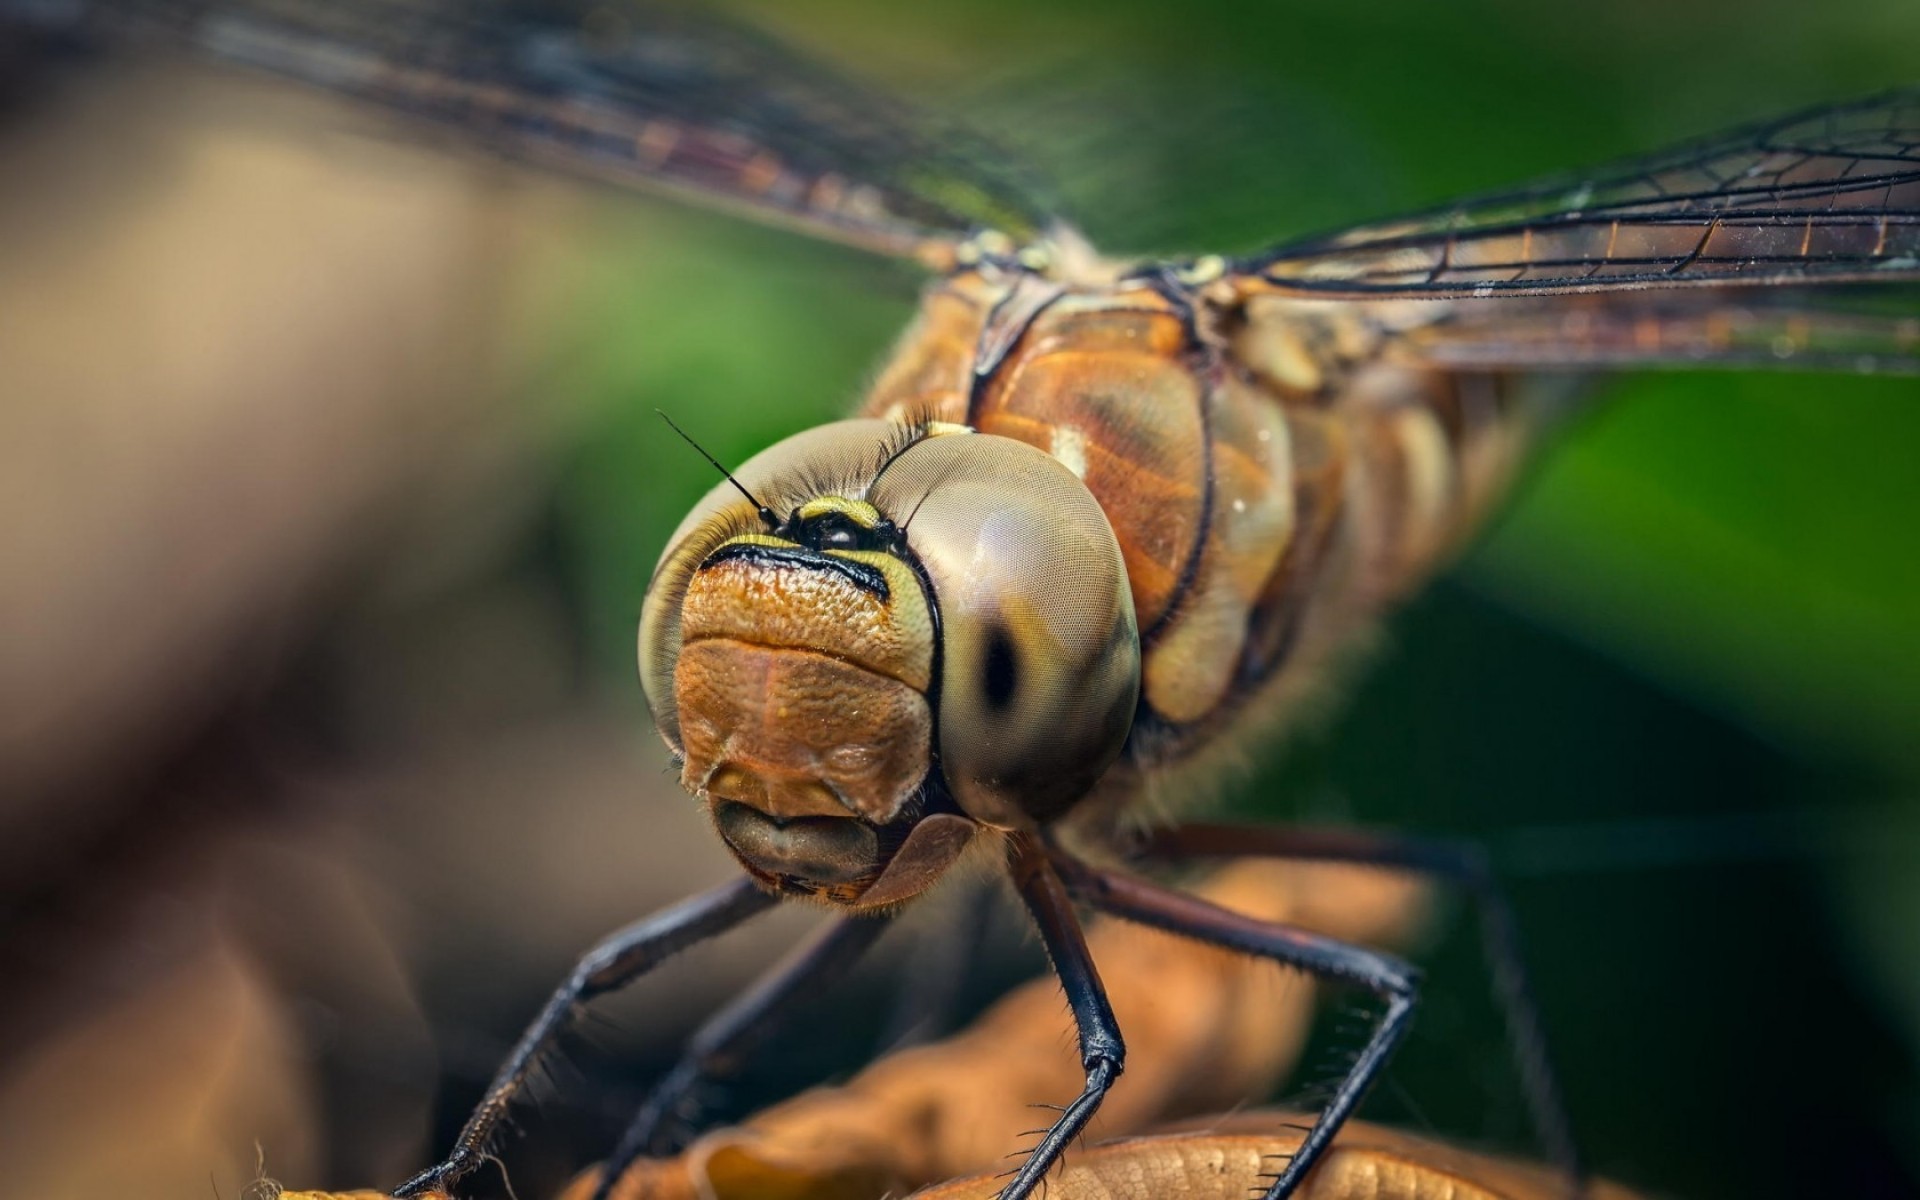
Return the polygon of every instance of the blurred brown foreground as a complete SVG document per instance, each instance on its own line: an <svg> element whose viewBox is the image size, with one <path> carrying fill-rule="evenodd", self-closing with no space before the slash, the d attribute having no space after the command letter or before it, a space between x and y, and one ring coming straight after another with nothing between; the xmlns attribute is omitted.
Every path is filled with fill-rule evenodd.
<svg viewBox="0 0 1920 1200"><path fill-rule="evenodd" d="M1030 1142L1038 1104L1063 1102L1077 1092L1079 1073L1057 984L1042 978L1008 995L968 1029L945 1041L888 1055L841 1086L817 1088L733 1127L709 1132L675 1158L637 1163L614 1189L619 1200L870 1200L936 1184L922 1195L950 1200L992 1197L1003 1184L1007 1155ZM1053 1200L1246 1199L1302 1135L1305 1118L1260 1110L1165 1124L1269 1093L1298 1058L1312 1018L1315 987L1299 977L1157 932L1110 922L1097 926L1091 939L1129 1043L1128 1071L1094 1124L1097 1146L1073 1152L1047 1189ZM1564 1195L1564 1180L1549 1170L1462 1151L1430 1140L1362 1124L1348 1131L1303 1194L1303 1200L1523 1200ZM1417 929L1424 906L1422 889L1405 878L1348 867L1261 863L1233 867L1208 880L1203 894L1233 909L1368 942L1402 943ZM561 1200L589 1200L598 1178L589 1171L564 1192ZM268 1191L279 1200L323 1200L324 1194ZM1626 1198L1629 1193L1603 1185L1592 1196Z"/></svg>

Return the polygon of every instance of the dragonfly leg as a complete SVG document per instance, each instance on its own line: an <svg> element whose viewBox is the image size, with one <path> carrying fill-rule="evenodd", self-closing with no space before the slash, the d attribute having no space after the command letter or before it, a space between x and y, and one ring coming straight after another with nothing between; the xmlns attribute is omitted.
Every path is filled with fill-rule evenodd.
<svg viewBox="0 0 1920 1200"><path fill-rule="evenodd" d="M479 1166L495 1131L539 1058L569 1021L578 1006L592 997L619 989L681 950L725 931L773 905L778 900L743 877L689 899L616 932L587 953L520 1038L456 1140L448 1158L402 1183L391 1194L406 1198L446 1187Z"/></svg>
<svg viewBox="0 0 1920 1200"><path fill-rule="evenodd" d="M1360 830L1198 823L1150 831L1129 847L1137 857L1169 861L1250 856L1345 862L1428 874L1464 889L1473 900L1480 916L1481 936L1496 998L1502 1010L1516 1068L1542 1150L1572 1179L1576 1194L1587 1177L1556 1074L1552 1069L1544 1027L1527 973L1515 916L1482 848L1467 842L1415 838Z"/></svg>
<svg viewBox="0 0 1920 1200"><path fill-rule="evenodd" d="M1046 850L1031 836L1017 835L1012 838L1012 871L1016 888L1034 920L1074 1016L1086 1080L1081 1094L1064 1109L998 1196L998 1200L1023 1200L1032 1194L1070 1143L1080 1134L1123 1069L1125 1050L1120 1031L1086 944L1070 896Z"/></svg>
<svg viewBox="0 0 1920 1200"><path fill-rule="evenodd" d="M604 1200L625 1171L640 1157L672 1150L670 1126L697 1120L697 1089L703 1084L734 1075L751 1052L783 1028L794 1000L845 974L891 923L890 915L862 915L834 920L788 958L767 972L752 988L706 1021L695 1034L681 1058L651 1091L604 1164L593 1200Z"/></svg>
<svg viewBox="0 0 1920 1200"><path fill-rule="evenodd" d="M1389 955L1287 925L1250 918L1192 896L1115 871L1094 868L1056 853L1053 861L1072 896L1111 915L1365 988L1385 1001L1386 1008L1363 1049L1300 1144L1265 1193L1265 1200L1282 1200L1293 1195L1372 1084L1409 1028L1415 1006L1419 974L1416 968Z"/></svg>

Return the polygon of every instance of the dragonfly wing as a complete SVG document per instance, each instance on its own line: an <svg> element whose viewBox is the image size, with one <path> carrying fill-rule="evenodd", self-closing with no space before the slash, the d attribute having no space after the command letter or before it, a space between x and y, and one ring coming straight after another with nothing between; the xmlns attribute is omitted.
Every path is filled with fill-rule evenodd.
<svg viewBox="0 0 1920 1200"><path fill-rule="evenodd" d="M1779 284L1920 278L1920 88L1908 88L1868 100L1793 114L1587 175L1564 178L1310 241L1275 248L1229 265L1237 283L1250 292L1381 297L1452 297L1613 291L1690 285Z"/></svg>
<svg viewBox="0 0 1920 1200"><path fill-rule="evenodd" d="M433 124L508 156L611 181L695 192L706 200L876 251L942 263L962 240L987 227L1025 241L1046 227L1049 211L997 156L961 132L920 122L893 100L870 93L756 34L706 18L633 5L473 2L428 5L381 0L243 0L214 4L179 0L0 0L0 21L79 38L166 44L342 93Z"/></svg>
<svg viewBox="0 0 1920 1200"><path fill-rule="evenodd" d="M1587 297L1518 307L1497 303L1460 305L1441 320L1404 331L1382 343L1383 358L1394 363L1457 370L1633 368L1650 366L1762 368L1904 374L1920 374L1920 317L1847 308L1837 299L1796 296L1784 303L1770 303L1765 295L1655 294L1593 302Z"/></svg>

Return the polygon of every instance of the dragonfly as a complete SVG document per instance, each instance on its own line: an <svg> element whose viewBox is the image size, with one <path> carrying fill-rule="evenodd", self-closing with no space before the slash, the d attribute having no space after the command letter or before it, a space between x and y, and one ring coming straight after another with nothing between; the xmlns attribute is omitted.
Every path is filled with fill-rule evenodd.
<svg viewBox="0 0 1920 1200"><path fill-rule="evenodd" d="M1172 820L1217 774L1226 748L1271 735L1349 645L1425 581L1482 522L1564 398L1538 372L1677 365L1920 372L1920 315L1855 304L1920 279L1920 89L1773 118L1641 159L1244 255L1144 261L1102 255L1013 169L959 135L921 130L893 105L750 34L680 14L621 7L203 4L158 0L3 0L0 16L52 43L108 39L186 49L360 99L514 157L578 175L667 190L920 266L929 277L915 318L852 418L798 433L722 474L667 543L641 608L640 680L681 780L741 867L740 877L617 932L587 953L522 1035L444 1159L395 1188L396 1197L441 1193L479 1166L543 1056L582 1005L785 900L812 901L836 915L809 944L699 1031L608 1156L602 1194L627 1163L659 1149L706 1079L765 1036L787 1007L846 972L899 911L966 860L1006 872L1039 933L1071 1007L1086 1080L999 1191L1004 1200L1033 1195L1123 1072L1126 1046L1080 929L1079 910L1097 910L1346 983L1375 995L1381 1008L1344 1078L1262 1187L1268 1200L1293 1196L1404 1040L1419 1002L1418 968L1374 949L1236 915L1153 880L1140 867L1249 855L1353 861L1431 873L1464 886L1478 903L1538 1136L1573 1181L1583 1175L1505 903L1484 860L1468 848L1379 834Z"/></svg>

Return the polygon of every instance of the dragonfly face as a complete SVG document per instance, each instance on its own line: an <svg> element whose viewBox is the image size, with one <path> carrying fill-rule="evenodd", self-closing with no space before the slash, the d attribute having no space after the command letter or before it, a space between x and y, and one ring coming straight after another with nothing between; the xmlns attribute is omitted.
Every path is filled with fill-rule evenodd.
<svg viewBox="0 0 1920 1200"><path fill-rule="evenodd" d="M1106 516L1078 478L1055 459L1018 441L955 429L863 420L837 423L793 437L751 460L696 507L669 544L649 589L640 632L641 672L660 732L681 762L682 784L706 804L720 834L747 870L767 885L853 907L896 902L925 888L965 848L976 824L1026 829L1083 796L1119 754L1131 725L1139 688L1139 642L1124 563Z"/></svg>

